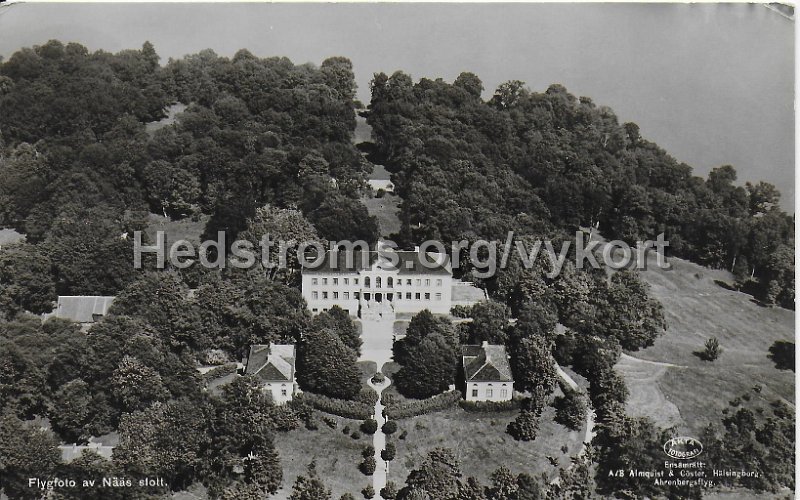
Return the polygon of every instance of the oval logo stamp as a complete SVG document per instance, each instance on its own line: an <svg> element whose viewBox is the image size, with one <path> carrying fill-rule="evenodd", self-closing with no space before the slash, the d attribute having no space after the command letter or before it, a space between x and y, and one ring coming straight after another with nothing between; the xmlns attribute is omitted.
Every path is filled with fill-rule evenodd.
<svg viewBox="0 0 800 500"><path fill-rule="evenodd" d="M665 442L663 446L664 453L671 458L679 460L686 460L694 458L698 456L702 453L703 449L702 443L697 439L690 437L674 437Z"/></svg>

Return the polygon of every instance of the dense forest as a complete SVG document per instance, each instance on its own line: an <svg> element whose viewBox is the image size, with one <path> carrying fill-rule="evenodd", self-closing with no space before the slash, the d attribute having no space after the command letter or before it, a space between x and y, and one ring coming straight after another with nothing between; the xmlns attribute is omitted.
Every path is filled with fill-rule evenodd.
<svg viewBox="0 0 800 500"><path fill-rule="evenodd" d="M794 309L794 219L778 207L779 191L768 183L737 185L736 169L728 165L715 168L706 179L693 175L691 167L678 162L655 144L641 137L637 124L620 124L610 108L595 105L589 97L576 98L560 85L552 85L544 92L532 92L520 81L503 83L488 102L481 99L483 85L476 75L464 72L451 84L425 78L416 83L400 70L389 77L377 73L372 83L372 99L366 116L376 135L374 157L388 167L403 200L401 240L412 241L436 238L447 240L503 239L509 229L523 235L549 236L581 227L597 227L605 237L631 243L665 233L671 255L683 257L711 267L732 270L738 285L768 303Z"/></svg>
<svg viewBox="0 0 800 500"><path fill-rule="evenodd" d="M352 64L342 56L299 66L284 58L260 58L242 49L229 59L207 50L162 64L152 44L114 54L54 41L18 51L0 65L0 225L25 234L25 242L2 247L0 268L0 485L13 498L37 498L25 485L28 477L160 476L167 479L166 487L126 491L118 497L153 498L202 482L213 499L262 498L277 491L284 476L274 442L281 432L317 428L312 406L369 412L378 395L363 390L356 362L362 344L354 321L338 307L312 318L299 291L296 261L286 270L135 270L131 232L146 229L149 214L207 222L204 236L214 238L218 231L256 243L264 233L295 240L378 240L378 226L361 201L373 161L389 168L401 201L399 244L408 248L426 239L455 240L502 239L512 230L520 241L567 239L577 228L595 227L604 237L632 242L665 233L671 254L735 273L736 285L769 305L794 308L793 218L778 208L778 189L766 183L738 185L734 168L722 165L704 179L640 136L636 124L619 124L613 112L554 85L540 94L513 80L500 86L489 101L482 100L483 85L476 75L463 72L453 84L424 78L415 84L404 72L373 77L371 104L362 112L374 130L375 143L356 147L352 142L357 110ZM698 491L613 483L601 476L626 460L656 464L660 456L639 456L640 449L657 449L664 436L651 422L625 415L627 388L613 368L622 353L650 346L666 327L662 309L635 271L578 270L568 262L560 276L548 278L549 264L543 257L530 269L515 256L496 276L475 280L494 299L463 312L473 320L459 326L425 312L412 319L407 338L395 344L397 389L413 400L439 395L455 380L460 345L488 341L508 346L519 387L530 395L508 432L520 440L534 440L541 408L557 385L553 359L589 380L588 399L600 419L595 453L562 473L560 486L500 468L487 486L461 476L459 465L448 450L435 450L410 476L396 498L581 498L589 493L592 472L601 494L697 496ZM252 344L275 342L297 343L298 381L305 395L279 408L245 376L212 395L195 367L213 356L228 363L240 360ZM727 459L722 446L731 435L759 449L759 469L773 474L752 489L775 489L794 481L784 469L794 411L776 404L765 424L743 411L724 420L724 441L710 428L705 440L719 457L735 468L749 460L744 446ZM110 314L86 331L62 319L40 320L59 295L116 295ZM68 465L60 462L59 442L78 442L114 431L121 439L110 462L90 453ZM299 476L292 498L331 498L310 465L308 477ZM588 407L569 392L557 403L564 419L580 425ZM186 106L173 123L153 128L177 102ZM85 491L65 489L56 498L90 498ZM51 430L38 432L35 419L47 419Z"/></svg>
<svg viewBox="0 0 800 500"><path fill-rule="evenodd" d="M148 210L176 218L209 214L208 235L224 230L232 240L258 208L266 204L300 209L324 239L361 238L374 243L378 227L357 198L370 168L349 138L355 125L354 97L355 85L350 62L344 58L328 58L321 66L295 65L285 58L258 59L244 49L230 59L206 51L161 65L152 45L115 54L88 51L80 45L52 42L16 53L0 66L0 132L3 146L0 158L0 226L12 227L25 234L27 243L36 246L41 265L51 265L55 289L60 294L115 294L134 279L132 239L119 236L144 227ZM189 105L174 125L146 134L145 123L163 118L166 107L178 101ZM14 261L15 266L31 267L35 264Z"/></svg>

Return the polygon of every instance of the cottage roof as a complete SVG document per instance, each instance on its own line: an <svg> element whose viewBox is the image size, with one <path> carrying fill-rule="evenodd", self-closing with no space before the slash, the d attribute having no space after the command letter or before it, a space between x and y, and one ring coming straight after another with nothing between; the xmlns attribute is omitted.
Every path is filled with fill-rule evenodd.
<svg viewBox="0 0 800 500"><path fill-rule="evenodd" d="M59 296L56 308L53 312L45 315L45 317L54 317L66 319L81 323L88 323L93 322L96 316L102 316L106 314L112 303L115 298L114 296Z"/></svg>
<svg viewBox="0 0 800 500"><path fill-rule="evenodd" d="M295 346L290 344L271 344L269 345L253 345L250 350L245 369L245 374L254 375L265 381L281 381L290 382L294 380L295 360Z"/></svg>
<svg viewBox="0 0 800 500"><path fill-rule="evenodd" d="M492 345L485 342L481 345L465 345L462 349L462 362L467 382L476 381L499 382L513 382L513 377L505 347L501 345Z"/></svg>

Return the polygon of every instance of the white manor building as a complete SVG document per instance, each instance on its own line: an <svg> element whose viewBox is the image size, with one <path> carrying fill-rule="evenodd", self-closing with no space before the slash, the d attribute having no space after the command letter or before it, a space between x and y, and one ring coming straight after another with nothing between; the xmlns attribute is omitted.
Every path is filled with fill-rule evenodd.
<svg viewBox="0 0 800 500"><path fill-rule="evenodd" d="M348 253L344 251L326 253L321 264L313 268L305 267L302 273L302 294L312 312L316 314L327 310L336 305L348 311L350 315L359 317L392 315L396 313L409 313L414 314L426 309L438 314L449 314L452 304L453 282L451 267L447 255L432 253L422 254L417 251L385 251L377 251ZM427 255L427 262L420 261Z"/></svg>

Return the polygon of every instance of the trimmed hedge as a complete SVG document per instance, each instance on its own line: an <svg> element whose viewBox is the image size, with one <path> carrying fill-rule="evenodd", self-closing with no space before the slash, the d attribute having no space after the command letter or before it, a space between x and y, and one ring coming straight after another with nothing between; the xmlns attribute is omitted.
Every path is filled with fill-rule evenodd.
<svg viewBox="0 0 800 500"><path fill-rule="evenodd" d="M519 409L521 405L521 399L511 399L513 400L499 402L487 401L468 401L462 400L459 402L459 406L466 411L471 412L501 412Z"/></svg>
<svg viewBox="0 0 800 500"><path fill-rule="evenodd" d="M320 411L350 419L363 420L372 417L374 408L362 402L337 399L313 393L305 392L294 397L295 404L306 404Z"/></svg>
<svg viewBox="0 0 800 500"><path fill-rule="evenodd" d="M455 406L461 400L462 396L460 391L454 390L421 400L408 401L394 405L387 406L385 409L385 415L388 419L395 420L407 418L431 413L435 411L440 411Z"/></svg>
<svg viewBox="0 0 800 500"><path fill-rule="evenodd" d="M470 318L472 315L472 307L470 306L457 305L451 307L450 314L455 317L460 318Z"/></svg>

